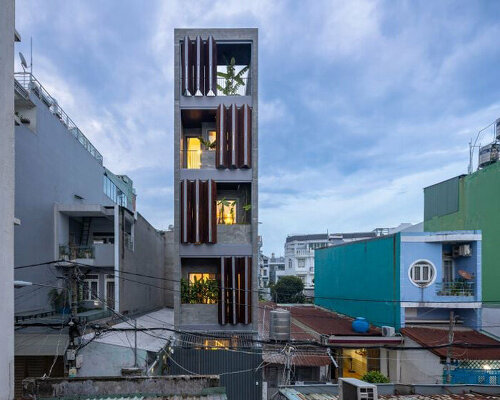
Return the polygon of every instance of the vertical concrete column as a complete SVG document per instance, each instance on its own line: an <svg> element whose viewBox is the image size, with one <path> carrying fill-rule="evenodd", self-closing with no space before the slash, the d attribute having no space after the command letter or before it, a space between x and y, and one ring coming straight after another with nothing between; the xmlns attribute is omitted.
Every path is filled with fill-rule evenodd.
<svg viewBox="0 0 500 400"><path fill-rule="evenodd" d="M0 345L0 400L9 400L13 398L14 374L14 295L13 281L14 249L14 192L15 178L14 169L15 165L14 150L14 89L13 70L14 66L15 8L14 0L0 0L0 154L0 290L0 335L2 339Z"/></svg>
<svg viewBox="0 0 500 400"><path fill-rule="evenodd" d="M381 373L386 376L390 376L388 375L387 354L387 349L381 348L380 351L380 364L379 368Z"/></svg>

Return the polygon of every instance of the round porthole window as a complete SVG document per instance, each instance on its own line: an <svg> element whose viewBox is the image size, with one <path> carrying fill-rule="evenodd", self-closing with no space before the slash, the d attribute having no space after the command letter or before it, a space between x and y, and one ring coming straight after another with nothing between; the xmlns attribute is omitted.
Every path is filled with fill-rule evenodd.
<svg viewBox="0 0 500 400"><path fill-rule="evenodd" d="M434 265L430 261L426 260L418 260L411 265L409 269L409 278L411 282L415 285L419 287L426 287L432 284L436 277L436 270Z"/></svg>

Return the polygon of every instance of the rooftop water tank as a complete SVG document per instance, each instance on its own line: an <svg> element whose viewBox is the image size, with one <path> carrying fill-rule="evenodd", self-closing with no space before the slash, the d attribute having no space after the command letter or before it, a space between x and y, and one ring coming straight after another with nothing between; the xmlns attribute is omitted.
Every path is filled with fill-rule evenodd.
<svg viewBox="0 0 500 400"><path fill-rule="evenodd" d="M479 159L478 164L480 168L481 168L498 161L499 159L500 148L500 144L496 143L492 143L487 145L480 148L479 151Z"/></svg>
<svg viewBox="0 0 500 400"><path fill-rule="evenodd" d="M496 138L500 140L500 118L498 118L495 122L495 132Z"/></svg>
<svg viewBox="0 0 500 400"><path fill-rule="evenodd" d="M367 320L365 318L361 317L357 317L352 323L352 328L354 332L359 333L364 333L368 332L369 328L369 324Z"/></svg>
<svg viewBox="0 0 500 400"><path fill-rule="evenodd" d="M290 311L282 309L277 309L270 312L270 329L269 336L271 340L286 341L290 340L290 328L291 324Z"/></svg>

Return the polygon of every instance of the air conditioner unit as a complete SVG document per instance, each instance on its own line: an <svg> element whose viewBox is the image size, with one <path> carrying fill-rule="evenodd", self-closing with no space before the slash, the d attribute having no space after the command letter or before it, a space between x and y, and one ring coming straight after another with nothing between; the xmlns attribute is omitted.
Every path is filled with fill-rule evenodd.
<svg viewBox="0 0 500 400"><path fill-rule="evenodd" d="M472 253L471 246L470 244L461 244L463 245L458 245L453 247L453 257L466 257L471 256Z"/></svg>
<svg viewBox="0 0 500 400"><path fill-rule="evenodd" d="M390 326L382 326L382 336L386 337L390 337L395 336L395 328Z"/></svg>
<svg viewBox="0 0 500 400"><path fill-rule="evenodd" d="M354 378L339 378L339 400L378 400L377 391L377 386Z"/></svg>

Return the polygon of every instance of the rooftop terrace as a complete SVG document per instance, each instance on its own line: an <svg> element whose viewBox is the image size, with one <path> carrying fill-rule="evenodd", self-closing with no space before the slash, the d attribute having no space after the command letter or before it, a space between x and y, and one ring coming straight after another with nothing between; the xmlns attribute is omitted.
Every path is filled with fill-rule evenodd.
<svg viewBox="0 0 500 400"><path fill-rule="evenodd" d="M15 87L17 91L21 92L24 90L34 95L42 101L49 109L52 114L57 117L60 121L82 146L102 165L103 163L103 157L90 141L67 114L59 105L56 99L50 95L48 91L43 86L30 72L15 72ZM21 93L24 98L25 93Z"/></svg>

